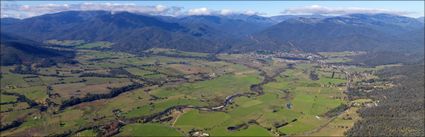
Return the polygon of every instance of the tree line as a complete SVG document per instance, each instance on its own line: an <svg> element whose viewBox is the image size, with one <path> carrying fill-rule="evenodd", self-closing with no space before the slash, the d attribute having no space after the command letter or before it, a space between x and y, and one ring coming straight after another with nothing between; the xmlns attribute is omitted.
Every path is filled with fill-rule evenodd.
<svg viewBox="0 0 425 137"><path fill-rule="evenodd" d="M81 98L77 97L72 97L68 100L63 101L61 105L60 106L60 110L62 110L68 107L76 105L81 103L95 101L95 100L112 98L117 96L125 92L133 90L139 88L144 87L144 85L139 83L133 83L133 84L118 88L112 88L110 92L105 94L92 94L88 93L86 96Z"/></svg>

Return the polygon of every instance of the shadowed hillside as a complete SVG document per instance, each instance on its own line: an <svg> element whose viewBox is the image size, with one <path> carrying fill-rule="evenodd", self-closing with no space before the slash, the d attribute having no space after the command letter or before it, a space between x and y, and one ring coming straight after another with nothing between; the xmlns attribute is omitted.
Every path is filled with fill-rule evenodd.
<svg viewBox="0 0 425 137"><path fill-rule="evenodd" d="M1 36L1 65L5 65L24 64L28 65L31 64L37 64L41 65L46 66L52 65L59 62L73 62L69 60L71 60L75 55L72 51L63 51L42 47L43 45L39 43L29 40L9 35L2 33Z"/></svg>

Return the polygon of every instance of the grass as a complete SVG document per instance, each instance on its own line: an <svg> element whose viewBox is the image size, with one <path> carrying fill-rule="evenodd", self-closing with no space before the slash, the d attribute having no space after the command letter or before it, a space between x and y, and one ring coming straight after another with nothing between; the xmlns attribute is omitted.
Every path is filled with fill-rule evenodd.
<svg viewBox="0 0 425 137"><path fill-rule="evenodd" d="M298 119L297 121L281 128L278 128L280 132L290 135L301 135L305 132L312 130L317 127L325 123L327 121L323 118L320 120L315 117L323 114L342 103L345 103L345 101L338 99L331 98L334 96L341 96L344 94L338 88L330 87L323 87L320 85L344 83L346 81L342 79L334 79L326 77L323 75L319 75L319 80L315 81L308 79L308 73L303 72L303 70L311 70L312 65L304 64L306 65L299 65L296 67L297 69L285 71L280 77L277 77L276 82L269 83L264 86L266 92L281 94L281 96L284 96L283 90L286 90L290 92L291 96L290 100L284 99L285 104L289 102L293 105L291 109L284 108L276 113L284 113L283 115ZM283 119L289 121L293 119ZM277 117L272 119L278 119Z"/></svg>
<svg viewBox="0 0 425 137"><path fill-rule="evenodd" d="M229 119L230 117L229 115L223 112L201 112L197 110L190 110L179 117L175 125L177 127L186 130L184 131L188 131L193 128L198 129L212 128L212 127L216 126Z"/></svg>
<svg viewBox="0 0 425 137"><path fill-rule="evenodd" d="M335 57L348 56L352 56L360 54L358 53L357 53L349 51L344 51L342 52L319 52L320 55L327 57Z"/></svg>
<svg viewBox="0 0 425 137"><path fill-rule="evenodd" d="M144 70L137 68L132 67L130 68L125 68L125 70L126 70L132 74L135 75L141 76L145 76L149 74L153 74L151 73L153 72Z"/></svg>
<svg viewBox="0 0 425 137"><path fill-rule="evenodd" d="M301 135L305 132L312 130L325 123L327 121L324 119L319 120L314 116L301 116L297 121L286 126L279 128L279 131L288 135Z"/></svg>
<svg viewBox="0 0 425 137"><path fill-rule="evenodd" d="M139 107L136 107L130 110L127 113L123 114L127 117L133 117L149 115L155 113L162 111L170 107L178 105L185 105L202 106L206 106L207 104L198 100L191 99L187 99L181 98L177 96L173 96L175 97L169 97L168 99L155 101L154 103L150 105L146 103L140 104L139 103Z"/></svg>
<svg viewBox="0 0 425 137"><path fill-rule="evenodd" d="M252 74L244 76L226 75L210 80L193 83L184 84L177 86L173 86L161 88L152 91L153 94L160 97L165 97L180 94L193 96L206 99L211 99L216 97L220 97L222 98L235 93L249 92L249 88L251 84L259 83L260 79L257 75Z"/></svg>
<svg viewBox="0 0 425 137"><path fill-rule="evenodd" d="M352 60L353 59L343 58L329 58L325 60L327 63L340 63L351 62Z"/></svg>
<svg viewBox="0 0 425 137"><path fill-rule="evenodd" d="M78 49L85 49L100 48L109 48L111 47L113 43L105 41L99 41L101 42L97 42L89 43L77 46Z"/></svg>
<svg viewBox="0 0 425 137"><path fill-rule="evenodd" d="M372 71L376 71L381 70L388 67L392 67L401 66L401 64L390 64L388 65L381 65L373 67L351 67L346 70L348 71L353 72L357 72Z"/></svg>
<svg viewBox="0 0 425 137"><path fill-rule="evenodd" d="M151 113L154 112L158 112L166 109L173 106L180 105L186 105L201 106L206 105L205 103L198 101L200 100L186 99L170 99L168 100L159 102L159 103L154 104L153 109L152 108Z"/></svg>
<svg viewBox="0 0 425 137"><path fill-rule="evenodd" d="M229 131L225 128L227 127L222 127L213 129L210 133L211 136L263 136L261 137L268 136L272 136L272 134L270 132L263 128L257 125L248 125L250 126L246 129L244 129L237 131Z"/></svg>
<svg viewBox="0 0 425 137"><path fill-rule="evenodd" d="M47 94L47 90L46 86L34 86L32 87L18 88L10 90L11 92L15 92L24 95L30 99L36 101L44 101L44 99L48 97Z"/></svg>
<svg viewBox="0 0 425 137"><path fill-rule="evenodd" d="M179 51L174 49L155 48L154 48L147 50L154 53L158 53L170 55L175 55L188 56L201 57L205 57L209 54L206 53L192 52Z"/></svg>
<svg viewBox="0 0 425 137"><path fill-rule="evenodd" d="M16 96L6 95L1 94L0 97L0 101L1 103L12 102L16 101L17 97Z"/></svg>
<svg viewBox="0 0 425 137"><path fill-rule="evenodd" d="M4 123L9 123L19 118L22 118L26 116L27 114L36 112L38 110L36 109L26 109L22 110L14 111L2 113L1 112L2 116L0 119L2 121L2 125Z"/></svg>
<svg viewBox="0 0 425 137"><path fill-rule="evenodd" d="M177 130L167 126L159 124L153 123L149 123L147 124L133 124L124 126L120 131L121 133L117 135L120 136L162 136L183 136L183 134L178 132Z"/></svg>
<svg viewBox="0 0 425 137"><path fill-rule="evenodd" d="M80 110L66 110L56 115L52 115L44 113L34 113L28 117L28 118L17 130L13 130L10 132L21 132L25 131L32 130L31 135L40 136L46 133L46 132L53 133L61 133L67 131L76 127L80 127L84 125L87 125L89 121L83 117L83 112Z"/></svg>
<svg viewBox="0 0 425 137"><path fill-rule="evenodd" d="M39 78L23 78L28 75L12 74L7 70L14 67L2 68L2 90L20 93L34 100L43 101L47 96L47 85L51 85L56 93L64 95L51 100L57 103L70 96L77 96L76 90L84 91L77 94L82 96L88 93L102 93L109 86L121 86L133 81L144 82L129 78L78 77L81 74L71 74L70 70L84 70L84 72L108 73L112 68L124 68L132 74L155 80L175 79L167 75L175 76L180 75L190 80L178 83L169 82L161 86L151 86L123 93L116 97L83 103L66 109L55 114L51 114L49 110L40 114L36 109L21 110L3 113L1 117L2 121L10 122L31 113L24 124L15 130L7 131L6 135L13 133L25 133L32 130L33 135L45 136L53 132L58 133L77 129L83 126L103 124L116 119L113 110L118 109L122 111L122 118L131 118L151 115L177 105L204 106L216 106L222 103L225 97L238 93L252 92L250 86L261 82L262 78L257 70L246 67L240 64L229 63L224 61L208 61L200 59L186 58L177 58L161 56L138 57L126 53L89 50L100 45L85 45L84 49L78 49L77 59L81 64L69 65L60 64L56 67L41 68L39 73L48 74L56 74L68 76L63 78L51 76L39 76ZM345 82L343 73L336 74L337 78L330 78L331 73L315 68L316 64L306 63L297 63L294 69L287 69L273 81L263 86L264 94L257 96L235 98L232 104L224 108L224 112L210 112L193 109L186 109L182 112L171 127L171 122L135 124L130 124L123 127L119 135L124 136L186 136L191 129L197 129L214 136L274 136L269 129L291 135L302 135L325 124L330 119L324 118L315 118L347 101L334 98L346 96L342 93L343 87L335 87L334 85ZM219 57L260 68L270 76L278 69L286 66L285 62L279 62L272 58L266 59L264 64L251 62L247 55L241 54L220 54ZM203 53L184 52L165 49L155 49L155 52L173 55L198 56L207 56ZM255 120L258 124L249 124L248 128L230 132L227 127L247 123ZM315 134L326 136L326 132L334 132L341 136L341 129L336 129L331 126L324 128ZM196 81L198 72L215 76L210 79L203 79L203 81ZM350 121L337 118L332 125L349 125ZM310 80L309 73L314 68L319 76L319 80ZM273 126L277 123L291 122L294 118L298 120L278 129ZM81 136L91 136L95 134L92 130L87 130L77 134ZM1 96L1 101L7 101L16 100L16 97ZM0 106L7 109L17 106L9 105ZM345 54L336 53L329 56L340 56ZM161 74L152 74L152 71L159 71ZM292 104L292 108L287 108L288 103ZM7 85L13 85L13 88L6 88ZM152 66L144 66L147 64L157 64ZM97 121L92 120L95 118L102 118ZM20 104L19 108L26 107ZM374 69L383 68L380 66Z"/></svg>
<svg viewBox="0 0 425 137"><path fill-rule="evenodd" d="M23 77L25 77L25 75L21 75L9 73L4 73L2 74L1 75L1 80L0 78L1 88L3 89L8 87L9 86L14 88L19 87L25 87L29 86L27 82L25 81Z"/></svg>
<svg viewBox="0 0 425 137"><path fill-rule="evenodd" d="M344 132L353 127L354 123L360 119L360 117L358 113L356 112L359 108L352 107L350 108L338 116L326 126L315 132L310 135L315 136L344 136ZM347 119L350 118L352 119Z"/></svg>
<svg viewBox="0 0 425 137"><path fill-rule="evenodd" d="M91 136L92 137L97 135L97 133L93 130L84 130L84 131L77 133L77 135L75 136L82 137L86 137Z"/></svg>
<svg viewBox="0 0 425 137"><path fill-rule="evenodd" d="M30 106L25 102L17 102L19 103L9 104L0 105L0 110L2 111L11 110L15 111L16 110L20 110L28 108Z"/></svg>
<svg viewBox="0 0 425 137"><path fill-rule="evenodd" d="M44 43L56 45L69 46L75 46L85 43L84 40L57 40L53 39L55 40L48 40Z"/></svg>

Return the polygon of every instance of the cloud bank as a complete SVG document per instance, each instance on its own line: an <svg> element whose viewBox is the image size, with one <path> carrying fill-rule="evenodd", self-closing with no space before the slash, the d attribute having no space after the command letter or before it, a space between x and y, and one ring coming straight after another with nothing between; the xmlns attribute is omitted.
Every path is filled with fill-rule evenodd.
<svg viewBox="0 0 425 137"><path fill-rule="evenodd" d="M222 10L211 9L204 7L189 9L185 9L184 7L168 6L163 5L145 6L138 5L131 3L91 3L69 4L52 4L30 5L19 5L13 2L7 1L6 2L2 1L1 4L1 10L0 14L2 18L6 17L21 18L25 18L51 13L74 10L75 11L103 10L115 12L124 11L143 14L156 15L175 16L198 15L230 15L235 14L258 15L265 15L265 13L260 13L256 11L251 10L241 11L236 11L229 9L220 9ZM412 12L403 11L399 11L384 9L370 8L348 7L345 8L341 7L328 7L317 5L311 5L311 6L288 8L280 13L285 15L292 14L290 15L301 14L320 14L337 15L357 13L386 13L390 14L403 15L412 14Z"/></svg>
<svg viewBox="0 0 425 137"><path fill-rule="evenodd" d="M70 4L55 4L29 5L18 5L12 2L2 2L1 7L1 17L26 18L45 14L66 11L82 11L99 10L103 10L115 12L124 11L135 13L154 15L176 16L195 15L221 15L240 14L255 15L260 13L252 11L234 11L229 9L215 10L204 7L184 10L183 11L184 7L179 7L173 6L169 7L164 5L146 6L143 6L130 3L92 3Z"/></svg>
<svg viewBox="0 0 425 137"><path fill-rule="evenodd" d="M261 13L250 10L242 11L234 11L229 9L215 10L204 7L200 8L189 9L185 15L228 15L237 14L254 15L262 15L265 13Z"/></svg>
<svg viewBox="0 0 425 137"><path fill-rule="evenodd" d="M411 14L414 12L403 11L391 10L387 9L371 8L348 7L328 7L317 5L310 5L312 6L299 7L289 8L280 13L285 14L322 14L335 15L352 14L356 13L373 14L382 13L400 15L406 15Z"/></svg>
<svg viewBox="0 0 425 137"><path fill-rule="evenodd" d="M130 12L147 14L156 15L168 15L173 16L178 15L181 11L183 7L168 7L163 5L149 6L142 6L129 3L121 4L123 3L93 3L71 4L52 4L34 5L28 6L30 5L17 5L13 3L2 2L1 11L1 17L8 17L25 18L50 13L74 10L79 11L99 10L116 11L126 11Z"/></svg>

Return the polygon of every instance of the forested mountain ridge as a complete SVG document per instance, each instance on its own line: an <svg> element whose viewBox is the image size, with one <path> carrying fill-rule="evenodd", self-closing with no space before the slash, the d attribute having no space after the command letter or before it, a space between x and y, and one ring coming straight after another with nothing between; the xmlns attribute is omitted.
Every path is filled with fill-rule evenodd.
<svg viewBox="0 0 425 137"><path fill-rule="evenodd" d="M269 18L253 15L252 16L246 15L219 16L207 15L200 15L196 16L189 16L181 18L180 18L178 22L188 25L205 25L214 28L215 30L219 30L222 34L223 35L228 35L234 37L245 37L250 34L260 31L274 24L275 24L275 22Z"/></svg>
<svg viewBox="0 0 425 137"><path fill-rule="evenodd" d="M2 31L39 41L43 41L52 39L67 40L106 41L114 43L112 50L132 52L139 52L151 48L171 48L186 51L209 52L221 52L267 50L296 50L317 52L318 51L343 51L347 50L360 51L390 51L423 53L424 24L417 19L401 16L386 14L356 14L337 16L323 16L319 15L303 16L284 16L268 17L241 15L220 16L216 15L201 15L181 17L155 16L138 14L126 12L90 11L67 11L39 16L20 20L7 18L1 20Z"/></svg>
<svg viewBox="0 0 425 137"><path fill-rule="evenodd" d="M323 18L295 18L286 20L254 35L254 38L259 41L260 45L265 42L274 43L276 47L281 47L281 45L285 45L295 47L302 50L311 51L337 51L352 50L375 51L386 51L409 52L423 52L423 39L424 35L423 24L412 18L383 14L372 15L358 14L351 15Z"/></svg>
<svg viewBox="0 0 425 137"><path fill-rule="evenodd" d="M53 39L66 40L104 41L108 41L116 43L113 47L116 50L132 51L135 52L148 49L152 47L166 47L191 51L214 51L218 46L210 41L203 38L197 37L193 31L179 24L171 22L167 22L158 17L137 14L125 12L113 13L105 11L68 11L64 12L43 15L18 21L12 24L2 23L2 31L22 36L31 39L42 41Z"/></svg>

